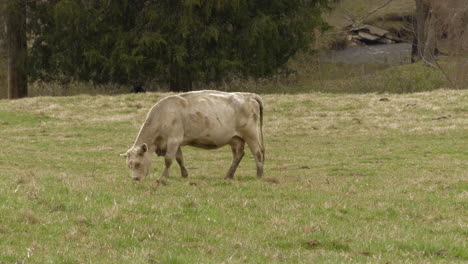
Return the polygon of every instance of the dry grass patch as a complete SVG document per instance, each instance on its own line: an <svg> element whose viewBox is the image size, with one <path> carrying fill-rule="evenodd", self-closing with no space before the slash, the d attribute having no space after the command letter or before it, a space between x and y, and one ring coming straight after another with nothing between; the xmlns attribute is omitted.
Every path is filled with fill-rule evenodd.
<svg viewBox="0 0 468 264"><path fill-rule="evenodd" d="M406 95L375 94L359 95L347 95L344 100L343 96L326 96L326 99L315 94L285 95L280 96L270 95L264 96L269 111L275 114L266 117L268 126L265 133L275 136L288 134L325 135L331 133L347 133L351 130L355 134L363 134L414 133L421 132L426 133L431 131L435 132L449 130L468 129L468 124L464 114L466 108L462 100L468 97L462 92L447 90ZM277 118L282 114L288 114L288 119ZM449 104L440 104L441 99Z"/></svg>

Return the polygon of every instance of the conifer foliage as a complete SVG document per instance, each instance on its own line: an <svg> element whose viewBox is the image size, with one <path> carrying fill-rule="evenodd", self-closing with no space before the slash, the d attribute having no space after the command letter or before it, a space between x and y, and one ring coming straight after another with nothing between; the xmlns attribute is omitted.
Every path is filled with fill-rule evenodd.
<svg viewBox="0 0 468 264"><path fill-rule="evenodd" d="M131 0L51 0L49 1L33 1L29 8L29 34L33 43L30 52L30 76L34 79L84 80L99 83L124 83L154 79L170 84L171 90L180 91L191 90L194 82L210 83L222 80L226 75L233 74L252 77L263 77L276 73L297 51L307 49L314 37L314 31L326 27L320 16L327 7L327 0Z"/></svg>

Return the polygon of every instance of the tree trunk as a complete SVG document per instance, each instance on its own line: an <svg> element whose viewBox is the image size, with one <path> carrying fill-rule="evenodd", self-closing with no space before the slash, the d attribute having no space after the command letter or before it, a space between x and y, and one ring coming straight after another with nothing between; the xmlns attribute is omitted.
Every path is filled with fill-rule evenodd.
<svg viewBox="0 0 468 264"><path fill-rule="evenodd" d="M416 61L418 57L419 59L418 52L418 42L417 25L417 21L414 17L412 22L413 28L413 38L412 42L411 59L411 63L417 62Z"/></svg>
<svg viewBox="0 0 468 264"><path fill-rule="evenodd" d="M425 44L426 36L425 32L426 28L426 21L428 16L429 10L429 6L422 0L416 0L416 16L415 14L416 22L416 26L414 29L414 31L416 39L414 42L416 45L416 50L412 52L415 55L420 59L423 57L424 53Z"/></svg>
<svg viewBox="0 0 468 264"><path fill-rule="evenodd" d="M10 0L7 5L6 12L7 49L8 57L8 98L11 99L26 97L28 93L27 85L26 62L27 51L26 36L26 0Z"/></svg>
<svg viewBox="0 0 468 264"><path fill-rule="evenodd" d="M436 53L437 43L437 15L431 10L427 18L426 29L426 38L425 45L423 53L423 56L425 61L430 63L434 61Z"/></svg>

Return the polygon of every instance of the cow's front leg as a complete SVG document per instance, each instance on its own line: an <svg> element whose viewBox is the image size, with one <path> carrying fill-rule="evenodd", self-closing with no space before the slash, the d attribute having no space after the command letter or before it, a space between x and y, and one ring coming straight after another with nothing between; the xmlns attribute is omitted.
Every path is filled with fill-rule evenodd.
<svg viewBox="0 0 468 264"><path fill-rule="evenodd" d="M169 176L169 169L172 163L172 159L167 159L169 158L165 157L165 168L162 175L162 179L170 177Z"/></svg>
<svg viewBox="0 0 468 264"><path fill-rule="evenodd" d="M180 147L179 147L176 154L176 160L178 163L180 167L181 171L181 175L183 178L187 178L188 177L188 173L184 165L183 155Z"/></svg>
<svg viewBox="0 0 468 264"><path fill-rule="evenodd" d="M175 157L176 157L177 151L179 147L179 143L175 141L171 141L167 143L167 148L165 156L165 168L162 175L162 179L170 177L169 176L169 170L172 163Z"/></svg>

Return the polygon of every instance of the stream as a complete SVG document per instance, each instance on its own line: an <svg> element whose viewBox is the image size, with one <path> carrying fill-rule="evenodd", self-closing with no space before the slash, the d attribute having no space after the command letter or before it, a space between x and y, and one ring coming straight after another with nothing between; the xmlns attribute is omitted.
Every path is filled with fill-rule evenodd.
<svg viewBox="0 0 468 264"><path fill-rule="evenodd" d="M398 43L396 44L384 44L365 46L354 46L348 47L343 50L330 52L322 56L321 60L325 62L331 62L349 64L383 63L390 65L399 65L411 63L411 49L412 45L409 43Z"/></svg>

